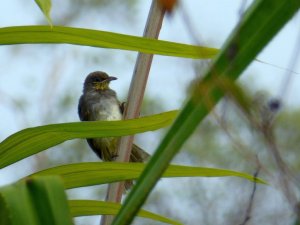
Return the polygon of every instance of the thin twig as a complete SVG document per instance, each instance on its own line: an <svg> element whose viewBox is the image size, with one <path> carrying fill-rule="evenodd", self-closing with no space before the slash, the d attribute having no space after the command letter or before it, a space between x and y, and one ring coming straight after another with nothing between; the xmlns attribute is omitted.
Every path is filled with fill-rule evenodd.
<svg viewBox="0 0 300 225"><path fill-rule="evenodd" d="M147 54L139 53L137 59L131 82L126 106L124 115L124 119L130 119L139 117L140 111L150 69L153 57L153 55ZM153 0L149 13L143 36L150 38L156 38L157 40L160 31L164 15L164 11L158 4L157 0ZM128 162L130 157L132 145L134 137L132 136L125 137L121 137L118 148L118 156L116 161L123 162ZM106 198L106 201L115 202L121 202L121 200L124 188L124 182L120 182L118 183L114 183L109 185ZM107 225L111 224L113 220L113 216L103 216L101 220L101 225Z"/></svg>
<svg viewBox="0 0 300 225"><path fill-rule="evenodd" d="M258 176L260 169L260 165L258 162L258 167L255 173L254 174L254 182L252 192L249 200L249 204L247 209L246 211L246 215L244 221L239 225L246 225L246 224L251 218L251 214L253 206L254 198L256 190L257 184L256 179Z"/></svg>
<svg viewBox="0 0 300 225"><path fill-rule="evenodd" d="M294 190L294 185L297 185L297 178L289 168L287 164L284 161L281 155L278 147L276 141L274 126L276 111L268 104L262 103L258 104L259 110L259 114L255 116L255 115L248 114L248 118L254 128L261 133L265 142L267 149L269 153L273 159L278 170L279 178L279 184L282 189L282 191L292 207L295 207L296 201L297 201L296 194Z"/></svg>
<svg viewBox="0 0 300 225"><path fill-rule="evenodd" d="M273 156L275 162L278 169L279 175L279 181L284 194L287 199L293 208L296 204L297 198L292 186L293 186L293 179L294 181L293 175L289 168L286 164L282 158L275 140L274 133L273 129L270 127L265 127L267 128L262 128L262 132L268 148L269 149L269 153Z"/></svg>

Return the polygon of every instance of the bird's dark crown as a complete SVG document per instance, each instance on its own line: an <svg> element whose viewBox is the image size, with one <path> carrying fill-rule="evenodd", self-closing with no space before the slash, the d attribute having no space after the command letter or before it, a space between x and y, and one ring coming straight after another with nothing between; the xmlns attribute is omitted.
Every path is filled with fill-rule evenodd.
<svg viewBox="0 0 300 225"><path fill-rule="evenodd" d="M87 90L104 90L109 89L109 82L118 78L110 76L106 73L101 71L97 71L90 73L86 78L84 84L84 91Z"/></svg>

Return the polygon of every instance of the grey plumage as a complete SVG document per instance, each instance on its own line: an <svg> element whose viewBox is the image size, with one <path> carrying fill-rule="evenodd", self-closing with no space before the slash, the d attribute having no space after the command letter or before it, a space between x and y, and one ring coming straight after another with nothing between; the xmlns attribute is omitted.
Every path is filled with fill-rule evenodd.
<svg viewBox="0 0 300 225"><path fill-rule="evenodd" d="M109 82L116 79L115 77L109 77L105 72L95 71L97 72L90 73L85 80L84 84L83 93L79 100L78 109L78 113L81 121L115 120L122 120L122 108L120 103L117 98L116 92L109 88ZM86 139L89 145L98 156L100 158L105 161L113 161L117 155L116 151L118 140L118 138L110 137L106 137L104 138L98 138ZM149 154L134 144L132 150L130 158L130 162L142 162L149 158Z"/></svg>

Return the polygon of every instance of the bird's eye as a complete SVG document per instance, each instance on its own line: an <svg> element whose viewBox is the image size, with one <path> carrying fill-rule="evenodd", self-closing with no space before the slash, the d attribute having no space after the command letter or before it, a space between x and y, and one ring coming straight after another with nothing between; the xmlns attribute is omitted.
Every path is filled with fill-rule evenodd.
<svg viewBox="0 0 300 225"><path fill-rule="evenodd" d="M94 77L94 82L101 82L101 79L97 77L95 79Z"/></svg>

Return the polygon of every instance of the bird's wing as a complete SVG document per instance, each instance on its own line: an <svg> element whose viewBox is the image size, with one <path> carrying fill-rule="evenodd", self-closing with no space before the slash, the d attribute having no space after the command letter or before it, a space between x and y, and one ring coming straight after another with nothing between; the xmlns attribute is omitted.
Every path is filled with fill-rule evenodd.
<svg viewBox="0 0 300 225"><path fill-rule="evenodd" d="M83 101L84 96L82 95L79 100L78 108L78 112L80 120L83 121L88 121L89 110L84 100Z"/></svg>

